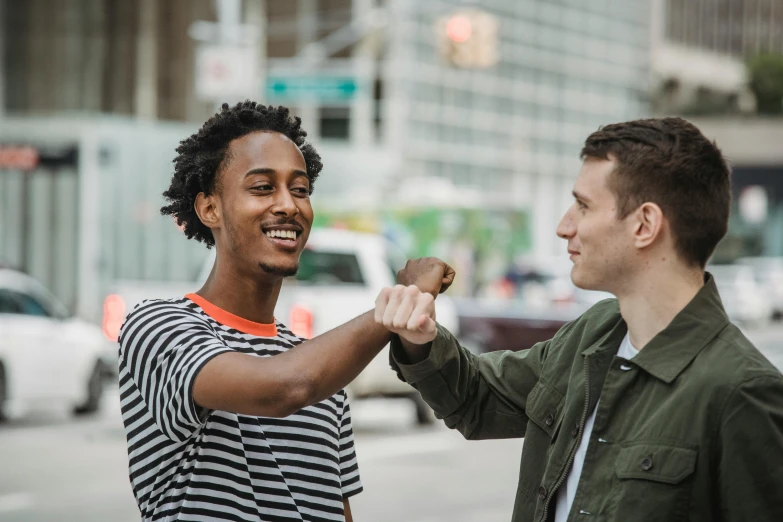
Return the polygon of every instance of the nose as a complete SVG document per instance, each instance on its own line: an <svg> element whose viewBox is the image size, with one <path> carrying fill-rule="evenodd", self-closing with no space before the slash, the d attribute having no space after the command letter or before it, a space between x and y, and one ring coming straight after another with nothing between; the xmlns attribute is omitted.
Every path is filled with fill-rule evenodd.
<svg viewBox="0 0 783 522"><path fill-rule="evenodd" d="M575 233L575 228L574 221L572 216L573 206L571 206L566 212L561 219L556 229L556 233L560 238L565 239L569 239L573 237Z"/></svg>
<svg viewBox="0 0 783 522"><path fill-rule="evenodd" d="M296 204L296 202L288 187L280 187L276 192L274 202L271 211L276 215L290 217L299 213L299 209Z"/></svg>

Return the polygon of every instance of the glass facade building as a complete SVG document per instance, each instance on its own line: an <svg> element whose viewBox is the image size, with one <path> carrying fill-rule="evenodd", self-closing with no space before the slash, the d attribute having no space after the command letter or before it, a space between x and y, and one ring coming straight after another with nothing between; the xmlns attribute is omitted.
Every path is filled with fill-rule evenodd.
<svg viewBox="0 0 783 522"><path fill-rule="evenodd" d="M393 182L398 185L401 178L439 177L449 179L459 193L467 189L479 199L478 204L529 209L533 224L533 246L537 254L559 253L560 246L553 232L561 213L571 201L571 186L580 166L579 154L585 138L601 125L638 118L648 113L647 101L649 50L649 3L644 0L599 0L587 2L572 0L493 0L480 3L480 8L499 19L499 62L490 68L469 70L451 67L439 56L435 22L464 6L465 2L396 0L385 3L391 17L382 77L386 97L383 101L384 143L403 159Z"/></svg>

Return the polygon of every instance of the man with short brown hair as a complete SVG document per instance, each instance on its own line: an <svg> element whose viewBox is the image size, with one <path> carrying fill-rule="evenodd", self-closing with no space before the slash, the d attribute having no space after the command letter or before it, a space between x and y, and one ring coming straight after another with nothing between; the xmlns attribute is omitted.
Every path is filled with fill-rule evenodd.
<svg viewBox="0 0 783 522"><path fill-rule="evenodd" d="M384 290L376 305L375 320L400 335L392 341L391 364L407 382L411 383L449 427L459 430L468 439L525 437L513 522L635 521L783 521L783 377L727 318L712 276L703 269L726 230L731 202L729 169L718 148L685 119L667 118L635 121L606 126L588 137L582 152L583 165L574 185L575 201L556 228L573 261L572 280L580 288L610 292L618 298L603 301L560 330L554 338L521 352L500 351L474 356L441 327L423 343L412 340L405 330L414 319L398 302L413 273L401 272L398 288Z"/></svg>

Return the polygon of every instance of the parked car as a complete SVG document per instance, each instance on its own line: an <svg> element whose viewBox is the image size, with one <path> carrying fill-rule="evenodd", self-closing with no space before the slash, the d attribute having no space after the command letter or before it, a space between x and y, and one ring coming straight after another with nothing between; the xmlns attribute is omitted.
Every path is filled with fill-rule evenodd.
<svg viewBox="0 0 783 522"><path fill-rule="evenodd" d="M456 300L460 324L461 343L475 353L480 353L501 350L519 351L528 349L538 342L551 339L562 326L578 317L599 301L615 297L607 292L589 291L576 287L570 278L573 264L566 255L556 256L536 256L518 260L506 275L500 292L487 292L480 298L462 298Z"/></svg>
<svg viewBox="0 0 783 522"><path fill-rule="evenodd" d="M17 417L39 407L63 406L78 414L91 413L98 409L103 391L105 376L113 370L109 365L112 360L116 361L115 348L103 336L98 326L70 316L65 307L44 287L33 278L16 270L0 268L0 372L0 417Z"/></svg>
<svg viewBox="0 0 783 522"><path fill-rule="evenodd" d="M708 265L705 270L712 274L725 309L730 319L742 326L751 327L762 327L770 321L773 309L769 297L756 278L753 270L750 266L735 264L728 265Z"/></svg>
<svg viewBox="0 0 783 522"><path fill-rule="evenodd" d="M757 280L768 297L771 303L773 319L783 319L783 257L745 257L737 260L737 264L751 267L754 271Z"/></svg>
<svg viewBox="0 0 783 522"><path fill-rule="evenodd" d="M531 307L520 301L509 300L460 298L455 300L459 316L461 344L475 354L504 350L519 351L531 348L534 344L551 339L563 325L578 317L582 308L572 306L543 308L536 306Z"/></svg>
<svg viewBox="0 0 783 522"><path fill-rule="evenodd" d="M517 264L511 268L506 276L506 280L513 285L514 289L508 296L516 309L524 308L526 315L529 311L538 310L542 313L547 313L550 309L555 309L557 314L566 311L579 315L600 301L614 296L606 292L580 289L572 282L571 275L573 263L565 254L560 256L539 256L519 260Z"/></svg>
<svg viewBox="0 0 783 522"><path fill-rule="evenodd" d="M404 267L407 258L395 245L380 235L333 229L317 228L312 230L306 247L301 256L299 272L296 276L284 280L275 310L275 316L298 335L307 338L319 335L344 323L373 308L378 294L383 287L395 285L397 271ZM143 299L180 297L197 290L208 277L214 262L214 250L205 260L199 277L193 282L180 282L118 281L104 304L104 331L109 339L115 340L127 314ZM434 420L431 411L413 388L399 380L388 365L388 345L347 388L352 399L379 397L409 398L415 402L418 422L425 424ZM459 333L459 322L453 301L446 295L440 295L436 301L437 321L455 334Z"/></svg>

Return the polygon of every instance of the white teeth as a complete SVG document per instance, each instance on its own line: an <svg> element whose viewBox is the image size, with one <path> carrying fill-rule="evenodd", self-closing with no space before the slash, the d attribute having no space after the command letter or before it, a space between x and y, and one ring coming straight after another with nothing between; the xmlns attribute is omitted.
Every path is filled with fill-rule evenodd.
<svg viewBox="0 0 783 522"><path fill-rule="evenodd" d="M296 240L296 232L292 230L273 230L266 232L266 235L271 238L275 238L276 237L286 239Z"/></svg>

